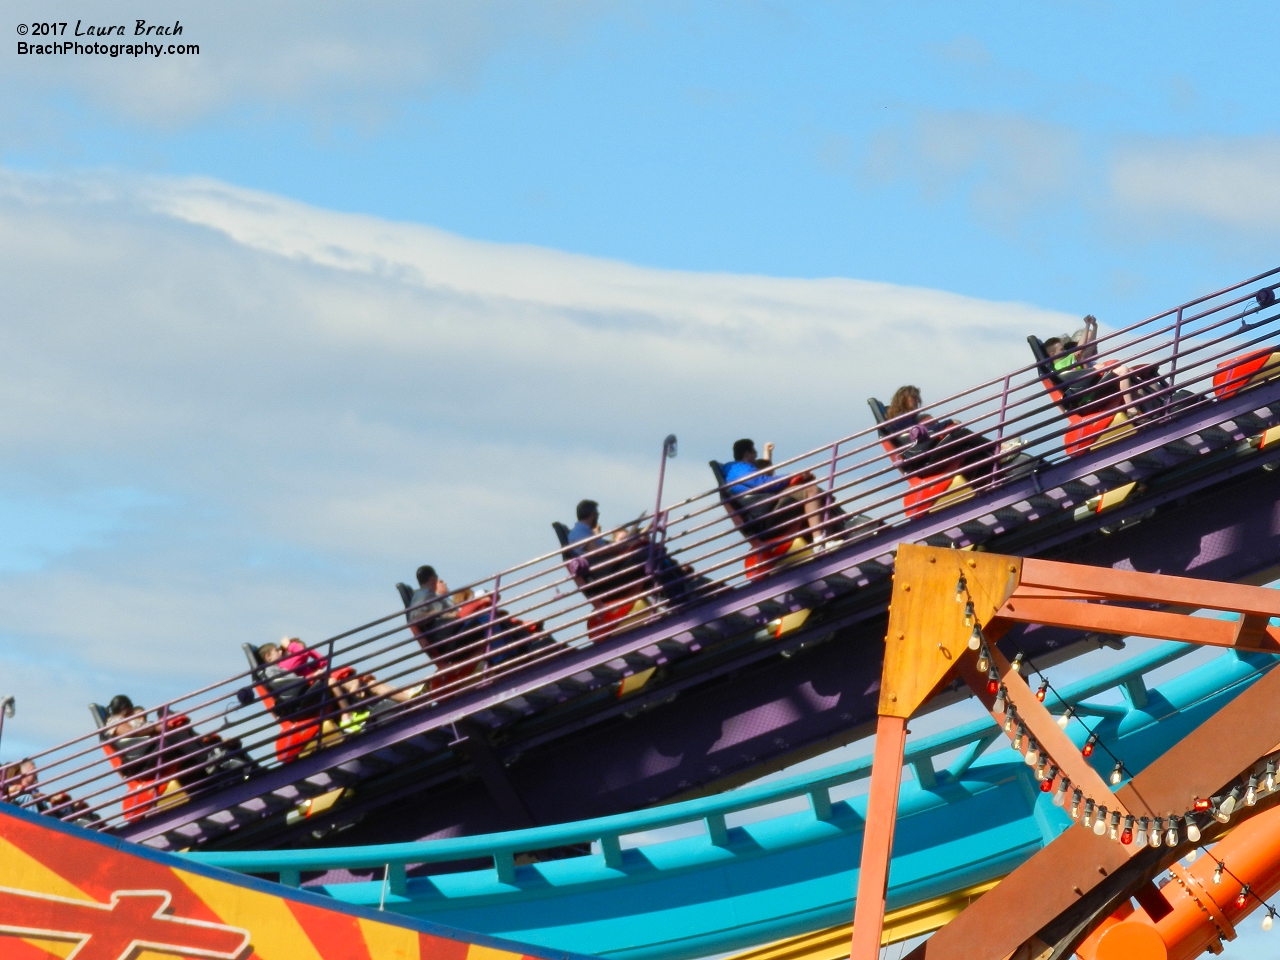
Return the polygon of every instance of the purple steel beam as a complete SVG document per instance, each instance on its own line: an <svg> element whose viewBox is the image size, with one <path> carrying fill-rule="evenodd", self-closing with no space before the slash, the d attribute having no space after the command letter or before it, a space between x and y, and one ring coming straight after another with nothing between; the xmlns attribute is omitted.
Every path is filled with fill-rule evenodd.
<svg viewBox="0 0 1280 960"><path fill-rule="evenodd" d="M1280 400L1280 381L1263 384L1227 399L1199 405L1181 416L1147 428L1137 434L1011 482L984 495L922 517L887 533L899 535L892 544L886 536L876 535L738 588L727 596L681 609L655 622L615 635L593 646L530 668L510 678L513 682L464 693L436 709L407 710L403 719L277 768L235 786L112 831L130 840L145 840L195 820L413 736L456 723L473 714L640 649L703 624L775 598L827 576L890 553L902 541L917 542L955 527L967 517L979 516L1157 448L1169 442Z"/></svg>

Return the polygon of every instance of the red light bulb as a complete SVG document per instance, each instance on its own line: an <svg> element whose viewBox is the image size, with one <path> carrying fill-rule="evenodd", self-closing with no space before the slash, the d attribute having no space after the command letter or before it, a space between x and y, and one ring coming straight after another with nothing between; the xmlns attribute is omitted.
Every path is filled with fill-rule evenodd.
<svg viewBox="0 0 1280 960"><path fill-rule="evenodd" d="M1082 756L1087 757L1091 756L1093 752L1099 736L1095 733L1091 733L1082 748Z"/></svg>
<svg viewBox="0 0 1280 960"><path fill-rule="evenodd" d="M996 678L992 678L988 680L987 689L988 694L995 696L999 691L999 680Z"/></svg>
<svg viewBox="0 0 1280 960"><path fill-rule="evenodd" d="M1036 698L1041 702L1045 701L1049 685L1047 679L1042 682L1042 683L1036 693Z"/></svg>
<svg viewBox="0 0 1280 960"><path fill-rule="evenodd" d="M1041 787L1040 785L1041 792L1047 793L1052 791L1054 782L1052 778L1046 778L1041 781Z"/></svg>

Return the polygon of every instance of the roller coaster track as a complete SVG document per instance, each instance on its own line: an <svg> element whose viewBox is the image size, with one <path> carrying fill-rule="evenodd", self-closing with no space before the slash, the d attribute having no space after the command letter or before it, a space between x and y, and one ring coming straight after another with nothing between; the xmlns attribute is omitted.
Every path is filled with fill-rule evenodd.
<svg viewBox="0 0 1280 960"><path fill-rule="evenodd" d="M778 472L811 473L820 486L818 540L748 541L732 526L718 489L666 506L659 488L654 519L588 599L557 549L473 584L472 617L412 634L401 609L314 645L332 668L349 665L405 692L432 687L406 702L382 701L360 729L338 729L338 706L327 699L287 750L279 720L264 709L260 673L237 674L147 711L143 728L150 759L120 766L125 737L115 729L95 731L34 757L46 793L64 792L97 815L93 828L168 850L430 836L612 813L731 785L860 736L874 716L885 606L898 543L942 544L1028 555L1072 553L1078 559L1235 579L1253 578L1280 562L1280 541L1268 522L1275 498L1269 469L1280 460L1280 380L1238 371L1240 357L1267 356L1280 337L1274 270L1127 327L1099 341L1099 359L1160 366L1154 395L1073 456L1061 446L1080 422L1067 422L1034 363L925 408L994 441L1017 436L1025 442L1020 460L989 456L983 480L959 478L946 493L924 500L873 426L777 466ZM1027 629L1016 639L1046 664L1092 647L1070 631ZM697 572L676 592L657 575L663 559ZM190 732L240 744L227 750L252 766L228 765ZM87 819L66 800L55 813ZM599 562L612 548L602 546L586 556ZM764 552L791 544L784 556L769 559Z"/></svg>

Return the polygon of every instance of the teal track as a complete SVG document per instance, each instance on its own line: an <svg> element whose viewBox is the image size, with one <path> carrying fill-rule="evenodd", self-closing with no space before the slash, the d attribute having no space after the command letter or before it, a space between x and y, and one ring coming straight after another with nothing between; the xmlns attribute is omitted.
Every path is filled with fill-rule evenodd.
<svg viewBox="0 0 1280 960"><path fill-rule="evenodd" d="M378 879L326 884L317 891L348 902L559 949L629 960L678 960L741 949L846 923L851 919L866 801L854 784L870 775L869 757L790 778L710 797L610 817L483 836L365 847L191 854L193 860L297 883L310 871L373 870ZM889 910L945 896L1005 875L1073 824L989 718L909 742L906 764L915 775L904 785L891 869ZM1265 673L1275 662L1273 655L1227 652L1150 690L1143 677L1194 650L1179 644L1166 645L1060 691L1064 701L1047 702L1058 713L1070 702L1077 715L1067 731L1078 746L1095 726L1103 742L1135 774ZM531 853L589 844L592 853L525 863ZM462 864L460 871L413 877L419 864ZM1113 762L1099 749L1093 762L1105 777ZM1089 699L1119 689L1121 703L1094 703ZM645 836L659 830L686 834L673 839Z"/></svg>

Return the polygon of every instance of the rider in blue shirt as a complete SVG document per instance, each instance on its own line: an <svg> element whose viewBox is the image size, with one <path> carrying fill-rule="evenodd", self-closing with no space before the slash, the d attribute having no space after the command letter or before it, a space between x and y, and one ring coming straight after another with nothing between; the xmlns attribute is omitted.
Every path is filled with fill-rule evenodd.
<svg viewBox="0 0 1280 960"><path fill-rule="evenodd" d="M763 459L759 458L753 442L749 439L743 439L735 442L733 449L734 460L724 467L725 482L731 484L730 494L741 495L749 492L766 493L781 489L786 484L785 480L774 479L769 473L757 473L771 465L774 444L770 442L765 443L765 455ZM759 475L752 477L748 476L755 473ZM745 477L750 478L736 482Z"/></svg>

